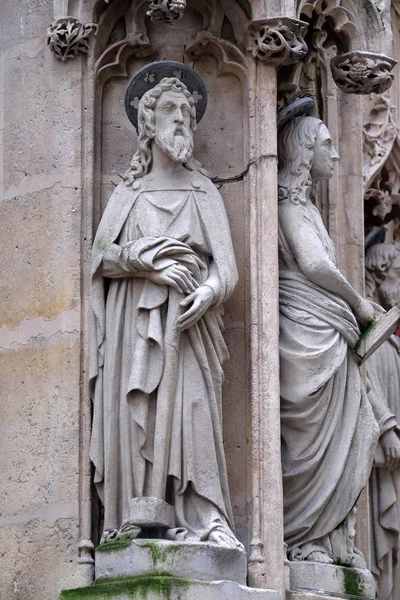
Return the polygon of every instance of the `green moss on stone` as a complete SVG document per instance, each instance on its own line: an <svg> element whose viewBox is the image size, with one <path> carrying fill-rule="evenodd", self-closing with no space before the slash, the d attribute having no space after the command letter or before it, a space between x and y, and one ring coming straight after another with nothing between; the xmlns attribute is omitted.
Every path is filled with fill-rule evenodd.
<svg viewBox="0 0 400 600"><path fill-rule="evenodd" d="M363 332L362 332L358 340L356 348L360 343L363 339L364 339L371 333L378 323L379 321L379 319L377 319L372 322L372 324Z"/></svg>
<svg viewBox="0 0 400 600"><path fill-rule="evenodd" d="M111 552L120 550L129 547L133 539L127 535L125 536L121 536L120 538L101 543L96 549L96 552Z"/></svg>
<svg viewBox="0 0 400 600"><path fill-rule="evenodd" d="M93 585L88 587L69 590L63 590L60 595L59 600L108 600L117 597L122 594L129 596L138 600L146 600L149 594L151 593L167 600L169 599L172 591L177 588L187 588L192 582L191 580L172 576L168 574L157 574L159 575L141 576L131 578L127 577L120 577L103 579L98 581Z"/></svg>
<svg viewBox="0 0 400 600"><path fill-rule="evenodd" d="M356 569L348 567L343 567L344 586L344 590L347 595L364 598L365 597L364 588L359 574Z"/></svg>
<svg viewBox="0 0 400 600"><path fill-rule="evenodd" d="M138 540L137 542L141 547L149 549L151 553L152 557L153 566L157 567L158 563L164 562L169 554L173 554L177 552L181 547L179 544L163 545L153 541L144 541Z"/></svg>

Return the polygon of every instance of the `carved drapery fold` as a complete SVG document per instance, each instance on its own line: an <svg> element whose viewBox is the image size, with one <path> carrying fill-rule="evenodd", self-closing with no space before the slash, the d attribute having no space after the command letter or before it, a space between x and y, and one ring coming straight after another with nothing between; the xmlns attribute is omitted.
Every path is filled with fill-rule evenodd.
<svg viewBox="0 0 400 600"><path fill-rule="evenodd" d="M77 18L71 16L67 16L56 21L47 29L47 43L50 49L56 57L64 62L70 58L75 58L81 53L88 53L89 45L89 39L92 33L96 34L98 26L94 23L86 24L81 23Z"/></svg>
<svg viewBox="0 0 400 600"><path fill-rule="evenodd" d="M253 57L272 65L281 66L295 63L306 56L308 49L304 37L307 30L308 24L299 20L286 17L273 17L275 18L257 20L252 22L248 27L248 39L247 50L252 53Z"/></svg>
<svg viewBox="0 0 400 600"><path fill-rule="evenodd" d="M331 61L331 65L332 75L337 86L345 93L363 94L378 93L383 93L391 87L394 77L391 72L397 61L384 55L362 51L354 51L334 57Z"/></svg>

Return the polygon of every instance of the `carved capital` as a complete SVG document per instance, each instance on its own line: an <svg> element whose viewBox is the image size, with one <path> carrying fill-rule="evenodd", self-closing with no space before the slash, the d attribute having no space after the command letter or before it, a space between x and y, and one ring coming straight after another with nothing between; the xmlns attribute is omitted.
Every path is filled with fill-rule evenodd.
<svg viewBox="0 0 400 600"><path fill-rule="evenodd" d="M344 93L365 94L369 94L373 92L379 94L384 92L391 87L394 77L391 72L397 61L382 54L378 54L364 51L354 51L334 57L331 61L331 69L333 78L336 84Z"/></svg>
<svg viewBox="0 0 400 600"><path fill-rule="evenodd" d="M183 16L186 5L186 0L151 0L149 7L149 9L146 14L150 17L152 21L159 21L169 23L179 20Z"/></svg>
<svg viewBox="0 0 400 600"><path fill-rule="evenodd" d="M248 40L247 49L256 58L262 61L279 66L287 65L295 63L306 56L308 49L304 36L308 27L307 23L299 20L287 17L273 17L275 18L264 19L253 21L248 27Z"/></svg>
<svg viewBox="0 0 400 600"><path fill-rule="evenodd" d="M98 26L94 23L88 24L83 24L76 17L67 16L56 21L47 29L47 43L51 50L58 59L65 61L70 58L74 58L80 53L88 53L89 42L89 38L92 33L96 34Z"/></svg>

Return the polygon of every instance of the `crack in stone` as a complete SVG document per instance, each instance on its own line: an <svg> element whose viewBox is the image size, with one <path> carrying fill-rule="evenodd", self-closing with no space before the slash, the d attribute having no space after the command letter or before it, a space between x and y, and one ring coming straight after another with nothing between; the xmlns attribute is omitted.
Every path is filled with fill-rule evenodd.
<svg viewBox="0 0 400 600"><path fill-rule="evenodd" d="M230 177L224 178L215 177L211 177L211 181L216 185L218 185L221 187L226 183L233 183L243 181L244 177L248 174L250 167L258 163L263 159L276 158L272 153L271 155L262 155L252 161L249 162L247 166L242 172L237 175L234 175Z"/></svg>

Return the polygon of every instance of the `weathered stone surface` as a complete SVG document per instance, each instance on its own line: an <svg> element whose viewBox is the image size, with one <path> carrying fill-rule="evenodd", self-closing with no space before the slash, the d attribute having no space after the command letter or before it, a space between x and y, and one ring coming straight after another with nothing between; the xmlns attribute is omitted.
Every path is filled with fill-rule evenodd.
<svg viewBox="0 0 400 600"><path fill-rule="evenodd" d="M41 319L45 322L59 319L59 329L63 330L63 317L59 316L67 311L75 311L74 329L79 329L80 257L80 201L76 190L65 182L51 184L49 189L21 194L0 203L0 234L3 241L0 251L0 269L2 281L2 291L0 299L0 340L4 340L3 335L7 335L11 343L12 337L8 332L19 327L26 327L26 320L30 321L33 336L35 333L35 319ZM43 323L42 337L46 338L46 327ZM18 345L18 332L14 337L14 343ZM36 324L36 334L40 334L40 327Z"/></svg>
<svg viewBox="0 0 400 600"><path fill-rule="evenodd" d="M293 590L301 589L318 591L322 593L342 594L354 596L359 596L369 599L374 599L376 590L375 582L371 573L365 569L358 569L318 563L299 561L290 562L290 588Z"/></svg>
<svg viewBox="0 0 400 600"><path fill-rule="evenodd" d="M52 600L57 598L61 589L77 587L86 584L80 578L80 574L76 559L76 541L78 534L78 520L65 512L65 516L50 520L47 515L37 518L26 517L25 521L21 518L20 522L0 527L0 559L2 567L0 571L0 600L32 600L41 599Z"/></svg>
<svg viewBox="0 0 400 600"><path fill-rule="evenodd" d="M60 600L79 600L83 597L87 600L131 600L132 596L140 600L265 600L282 600L280 594L274 590L250 588L243 586L231 581L220 581L207 583L189 579L176 578L167 576L136 578L104 583L99 582L91 588L85 588L81 590L66 590L61 593Z"/></svg>
<svg viewBox="0 0 400 600"><path fill-rule="evenodd" d="M95 567L96 579L120 576L136 576L149 574L168 573L172 576L207 581L224 580L233 581L242 585L246 585L247 559L245 551L240 549L235 550L224 548L220 548L213 544L185 542L171 542L163 540L135 540L126 546L126 540L117 540L116 542L110 541L97 547Z"/></svg>
<svg viewBox="0 0 400 600"><path fill-rule="evenodd" d="M1 412L2 432L0 439L0 454L1 458L0 485L2 493L0 526L9 519L18 521L19 516L59 504L64 507L70 502L74 508L73 514L77 514L78 484L77 478L79 438L78 425L78 404L76 400L79 389L75 374L79 368L79 347L77 331L63 334L55 332L52 340L46 345L35 347L35 338L26 340L14 350L0 352L0 371L2 408Z"/></svg>

